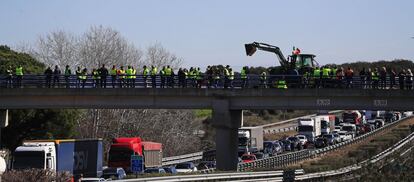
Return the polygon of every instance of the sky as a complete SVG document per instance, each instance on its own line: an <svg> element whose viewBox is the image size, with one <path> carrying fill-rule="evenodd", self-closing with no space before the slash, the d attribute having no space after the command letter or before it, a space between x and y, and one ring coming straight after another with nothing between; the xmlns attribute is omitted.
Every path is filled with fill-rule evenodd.
<svg viewBox="0 0 414 182"><path fill-rule="evenodd" d="M317 55L316 59L320 64L400 59L407 59L414 60L414 32L414 0L305 0L286 1L278 0L119 0L0 0L0 44L5 44L13 47L21 44L34 42L38 37L52 31L63 30L77 34L85 33L91 26L103 25L117 30L129 41L142 48L155 43L160 43L167 49L183 59L185 67L196 66L204 67L208 65L228 64L235 68L243 66L274 66L280 64L273 53L258 51L251 57L247 57L244 48L244 44L256 41L263 42L278 46L286 56L290 54L293 46L299 47L303 53L311 53Z"/></svg>

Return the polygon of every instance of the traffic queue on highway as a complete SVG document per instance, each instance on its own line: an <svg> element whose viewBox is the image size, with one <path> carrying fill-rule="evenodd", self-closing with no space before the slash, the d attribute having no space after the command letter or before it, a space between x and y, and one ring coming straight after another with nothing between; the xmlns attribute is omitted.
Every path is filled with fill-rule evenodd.
<svg viewBox="0 0 414 182"><path fill-rule="evenodd" d="M326 147L350 140L356 137L372 131L381 127L388 123L396 121L404 117L410 116L414 113L410 111L401 112L397 111L361 111L354 110L350 111L344 111L340 117L336 115L326 114L319 114L313 117L298 119L298 123L297 134L290 136L286 136L277 140L269 141L264 141L262 148L258 145L251 146L247 151L240 149L242 153L239 153L239 162L251 162L268 157L276 156L284 153L296 151L304 149L321 148ZM254 134L249 136L251 141L260 141Z"/></svg>

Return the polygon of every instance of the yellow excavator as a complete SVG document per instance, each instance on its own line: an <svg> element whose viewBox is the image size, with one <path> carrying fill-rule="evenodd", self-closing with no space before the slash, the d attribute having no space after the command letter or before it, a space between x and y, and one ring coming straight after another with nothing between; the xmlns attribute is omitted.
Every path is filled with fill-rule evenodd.
<svg viewBox="0 0 414 182"><path fill-rule="evenodd" d="M254 43L245 44L246 54L247 56L251 56L258 50L266 51L275 53L278 57L281 66L283 71L284 72L280 74L293 74L295 69L297 70L300 75L308 71L312 71L315 67L319 66L315 59L316 56L312 54L293 54L285 58L279 47L265 43L253 42Z"/></svg>

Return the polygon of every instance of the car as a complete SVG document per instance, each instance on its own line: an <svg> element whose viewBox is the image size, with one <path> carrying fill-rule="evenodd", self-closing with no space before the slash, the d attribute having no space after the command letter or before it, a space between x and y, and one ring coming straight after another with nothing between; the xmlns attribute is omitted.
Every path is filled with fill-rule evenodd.
<svg viewBox="0 0 414 182"><path fill-rule="evenodd" d="M149 173L162 174L167 172L163 169L165 168L148 168L144 170L144 173Z"/></svg>
<svg viewBox="0 0 414 182"><path fill-rule="evenodd" d="M301 145L304 146L308 141L305 135L296 135L296 136L299 140Z"/></svg>
<svg viewBox="0 0 414 182"><path fill-rule="evenodd" d="M183 162L185 163L180 163L175 166L176 169L178 173L186 173L195 172L197 171L197 167L195 166L193 162Z"/></svg>
<svg viewBox="0 0 414 182"><path fill-rule="evenodd" d="M243 154L241 158L244 163L252 162L258 159L256 157L254 154Z"/></svg>
<svg viewBox="0 0 414 182"><path fill-rule="evenodd" d="M339 126L335 126L335 127L334 131L338 132L342 130L340 129L343 127Z"/></svg>
<svg viewBox="0 0 414 182"><path fill-rule="evenodd" d="M197 166L197 170L202 170L207 169L216 168L216 161L201 161Z"/></svg>
<svg viewBox="0 0 414 182"><path fill-rule="evenodd" d="M345 131L342 131L338 132L338 134L341 140L341 142L345 141L350 140L352 139L352 135Z"/></svg>
<svg viewBox="0 0 414 182"><path fill-rule="evenodd" d="M276 152L275 145L276 147L276 142L272 141L265 141L264 143L263 141L263 145L264 147L263 152L270 155L271 156L278 154Z"/></svg>
<svg viewBox="0 0 414 182"><path fill-rule="evenodd" d="M298 150L301 150L303 146L302 146L298 137L294 136L290 137L289 137L286 139L291 141L291 147L292 151L294 151L296 147Z"/></svg>
<svg viewBox="0 0 414 182"><path fill-rule="evenodd" d="M325 138L320 137L316 139L314 143L315 147L318 148L322 148L327 146L327 142L326 138Z"/></svg>
<svg viewBox="0 0 414 182"><path fill-rule="evenodd" d="M274 142L278 144L280 144L278 145L282 148L281 149L280 153L283 153L285 151L284 144L281 140L275 140Z"/></svg>
<svg viewBox="0 0 414 182"><path fill-rule="evenodd" d="M276 142L274 143L276 154L280 154L283 153L283 146L282 148L283 143L281 144L280 142Z"/></svg>
<svg viewBox="0 0 414 182"><path fill-rule="evenodd" d="M266 158L265 157L265 154L261 152L256 153L253 155L255 155L257 160L262 159Z"/></svg>
<svg viewBox="0 0 414 182"><path fill-rule="evenodd" d="M337 143L341 142L341 139L339 135L340 134L334 133L331 134L334 135L336 142Z"/></svg>
<svg viewBox="0 0 414 182"><path fill-rule="evenodd" d="M87 177L89 178L82 178L78 181L83 182L99 182L108 181L106 179L102 178L91 178Z"/></svg>
<svg viewBox="0 0 414 182"><path fill-rule="evenodd" d="M289 140L283 140L282 143L283 141L283 145L284 151L291 151L292 150L291 147L291 141Z"/></svg>
<svg viewBox="0 0 414 182"><path fill-rule="evenodd" d="M166 166L168 167L163 167L163 169L164 169L166 173L175 174L177 174L177 170L176 170L175 166Z"/></svg>
<svg viewBox="0 0 414 182"><path fill-rule="evenodd" d="M333 145L337 143L337 141L336 137L332 134L326 134L322 136L322 137L326 139L328 145Z"/></svg>
<svg viewBox="0 0 414 182"><path fill-rule="evenodd" d="M124 169L120 167L114 168L116 167L110 167L103 169L103 172L102 177L106 179L111 178L109 179L116 180L122 179L126 177L126 173Z"/></svg>

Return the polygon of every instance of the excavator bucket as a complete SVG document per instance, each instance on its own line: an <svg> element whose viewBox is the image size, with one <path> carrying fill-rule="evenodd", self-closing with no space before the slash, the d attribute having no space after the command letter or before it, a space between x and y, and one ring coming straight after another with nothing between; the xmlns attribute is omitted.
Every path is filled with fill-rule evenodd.
<svg viewBox="0 0 414 182"><path fill-rule="evenodd" d="M255 53L257 49L255 45L253 44L245 44L246 54L247 56L251 56Z"/></svg>

